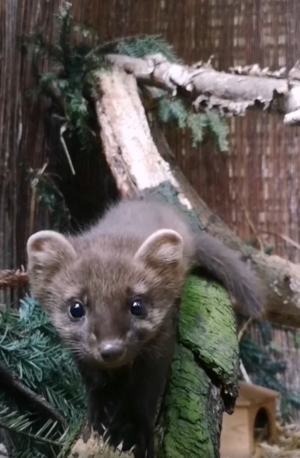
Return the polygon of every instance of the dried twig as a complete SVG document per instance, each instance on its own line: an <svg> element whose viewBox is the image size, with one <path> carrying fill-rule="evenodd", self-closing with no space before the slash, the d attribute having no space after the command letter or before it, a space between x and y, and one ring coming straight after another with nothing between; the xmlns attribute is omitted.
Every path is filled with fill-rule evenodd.
<svg viewBox="0 0 300 458"><path fill-rule="evenodd" d="M239 331L238 336L239 343L246 330L252 321L252 318L249 318L243 325ZM252 383L252 382L247 372L241 359L240 360L240 370L243 376L244 380L248 383Z"/></svg>
<svg viewBox="0 0 300 458"><path fill-rule="evenodd" d="M60 129L60 139L64 150L70 167L72 174L74 175L76 174L71 158L65 141L63 137L64 132L67 130L67 126L65 123Z"/></svg>
<svg viewBox="0 0 300 458"><path fill-rule="evenodd" d="M45 162L41 169L40 169L36 172L34 177L31 181L32 192L31 197L30 204L30 208L29 229L29 234L32 234L34 225L35 213L37 198L36 200L37 190L37 186L39 179L44 173L48 165L48 162Z"/></svg>
<svg viewBox="0 0 300 458"><path fill-rule="evenodd" d="M300 250L300 244L295 241L289 237L287 235L274 232L270 231L260 231L261 233L274 236L281 238L288 243L292 245L296 248Z"/></svg>
<svg viewBox="0 0 300 458"><path fill-rule="evenodd" d="M238 340L240 343L240 341L243 336L243 335L252 321L254 320L250 317L243 325L241 329L239 331L238 336Z"/></svg>
<svg viewBox="0 0 300 458"><path fill-rule="evenodd" d="M252 382L246 370L242 361L241 359L240 361L240 370L244 379L247 383L251 383L252 385Z"/></svg>
<svg viewBox="0 0 300 458"><path fill-rule="evenodd" d="M18 288L16 287L26 286L28 283L28 273L23 270L2 270L4 271L0 271L0 289L11 288Z"/></svg>
<svg viewBox="0 0 300 458"><path fill-rule="evenodd" d="M260 250L263 254L265 252L264 245L264 244L255 226L250 217L249 212L244 203L243 199L239 198L241 204L243 208L243 210L245 214L246 219L259 244L260 248ZM238 192L237 195L238 197Z"/></svg>

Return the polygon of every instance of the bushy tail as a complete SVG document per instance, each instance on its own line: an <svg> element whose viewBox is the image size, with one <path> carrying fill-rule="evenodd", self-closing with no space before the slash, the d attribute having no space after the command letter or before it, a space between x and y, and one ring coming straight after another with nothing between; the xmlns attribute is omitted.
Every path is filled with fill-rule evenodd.
<svg viewBox="0 0 300 458"><path fill-rule="evenodd" d="M204 270L220 282L224 286L235 301L238 309L241 313L254 318L262 318L264 310L264 297L262 283L252 271L244 262L240 260L235 252L226 246L220 241L206 233L196 234L196 251L194 260L195 264Z"/></svg>

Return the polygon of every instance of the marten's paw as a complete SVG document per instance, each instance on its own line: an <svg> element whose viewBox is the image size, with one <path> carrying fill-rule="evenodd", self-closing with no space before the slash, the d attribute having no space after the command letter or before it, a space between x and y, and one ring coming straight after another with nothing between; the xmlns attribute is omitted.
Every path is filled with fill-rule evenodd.
<svg viewBox="0 0 300 458"><path fill-rule="evenodd" d="M114 420L105 431L103 435L103 438L105 442L112 446L120 452L132 452L135 458L154 458L153 451L152 439L142 431L140 425L133 423L131 419L123 417Z"/></svg>
<svg viewBox="0 0 300 458"><path fill-rule="evenodd" d="M106 430L106 427L104 426L107 422L107 414L105 408L100 404L101 405L97 405L89 406L88 417L89 424L92 429L100 435L101 435L102 437Z"/></svg>

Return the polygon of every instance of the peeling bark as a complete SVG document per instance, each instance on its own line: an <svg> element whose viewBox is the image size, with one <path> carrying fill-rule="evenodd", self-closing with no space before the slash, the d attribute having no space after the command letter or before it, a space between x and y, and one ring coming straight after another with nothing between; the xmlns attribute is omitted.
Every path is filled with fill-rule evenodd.
<svg viewBox="0 0 300 458"><path fill-rule="evenodd" d="M190 67L180 63L169 62L162 54L149 55L143 59L130 57L122 55L108 54L108 59L128 73L133 74L138 82L144 84L170 91L174 96L179 91L190 98L195 111L210 111L214 109L225 115L244 115L247 109L260 109L273 111L279 113L285 113L284 123L289 125L294 124L299 124L300 120L298 110L300 106L300 89L298 77L298 62L284 80L283 75L286 70L271 73L265 69L260 69L257 65L252 67L231 69L232 73L219 72L213 69L210 64L199 63Z"/></svg>
<svg viewBox="0 0 300 458"><path fill-rule="evenodd" d="M116 70L112 73L105 73L99 74L99 83L102 95L96 102L96 110L101 130L101 136L107 160L122 195L135 195L148 189L156 187L167 181L178 190L179 199L182 204L186 205L189 210L192 206L181 190L179 184L171 171L169 164L161 157L153 140L147 118L139 97L135 78L121 71ZM126 110L127 116L121 116L121 110Z"/></svg>

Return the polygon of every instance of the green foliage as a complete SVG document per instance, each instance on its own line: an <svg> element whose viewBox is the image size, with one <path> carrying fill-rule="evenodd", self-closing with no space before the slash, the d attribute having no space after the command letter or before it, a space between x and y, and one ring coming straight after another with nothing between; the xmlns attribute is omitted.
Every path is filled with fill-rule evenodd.
<svg viewBox="0 0 300 458"><path fill-rule="evenodd" d="M95 146L95 135L91 128L91 112L86 96L87 90L92 94L94 93L92 76L95 71L110 67L105 55L109 52L140 58L155 54L163 54L170 62L179 62L173 47L159 36L144 36L118 40L108 43L101 44L95 31L84 25L79 24L74 21L70 3L65 3L57 17L58 23L58 36L54 44L45 41L41 32L35 33L28 37L22 37L23 50L33 46L35 56L34 63L39 79L38 87L35 93L36 96L50 96L64 106L64 117L69 133L78 139L82 151L92 151ZM226 121L216 113L194 113L189 102L177 96L173 97L160 89L157 93L157 112L158 118L162 123L171 124L182 130L187 129L191 132L194 148L202 143L206 137L212 136L221 151L228 151L227 137L228 129ZM47 59L53 63L56 72L51 72L40 75L38 71L39 63L41 58ZM73 43L73 38L75 34L80 37L77 43Z"/></svg>
<svg viewBox="0 0 300 458"><path fill-rule="evenodd" d="M27 37L23 37L21 41L23 50L33 49L35 71L38 77L38 85L34 95L37 97L50 96L58 109L62 123L66 126L68 134L72 135L79 145L82 151L91 152L96 149L96 137L91 127L93 114L85 94L90 83L90 79L95 71L110 68L109 62L105 58L104 54L93 52L88 40L95 39L95 34L86 27L75 22L72 15L70 3L65 3L56 18L58 22L58 36L54 44L45 41L41 32L35 33ZM55 71L39 74L39 66L41 59L46 59L52 63ZM79 43L73 43L75 33L80 35Z"/></svg>
<svg viewBox="0 0 300 458"><path fill-rule="evenodd" d="M36 189L37 198L38 202L47 208L50 216L51 224L52 229L60 231L65 231L70 229L70 224L71 216L69 210L66 205L64 197L58 189L53 180L49 175L43 174L37 174L31 169L29 173L29 178L31 183L31 187Z"/></svg>
<svg viewBox="0 0 300 458"><path fill-rule="evenodd" d="M292 392L284 386L284 383L280 381L280 376L283 375L286 369L286 361L283 360L282 349L272 339L272 332L276 327L267 322L261 322L256 324L259 331L261 343L255 340L247 333L245 333L240 343L240 355L246 370L249 374L254 383L277 391L281 393L281 413L283 417L287 419L290 415L293 408L300 410L300 394Z"/></svg>
<svg viewBox="0 0 300 458"><path fill-rule="evenodd" d="M117 42L114 48L115 52L120 54L138 58L143 58L146 56L156 54L161 54L165 56L170 62L179 62L173 47L169 44L159 35L153 35L151 36L135 37L127 39L121 40Z"/></svg>
<svg viewBox="0 0 300 458"><path fill-rule="evenodd" d="M19 312L7 309L0 313L0 360L3 367L19 377L24 385L29 388L36 394L41 396L58 412L65 418L70 426L65 428L49 417L47 412L40 413L28 402L18 400L12 393L9 386L1 390L0 399L0 427L5 427L8 431L15 447L14 457L52 457L61 456L79 432L82 427L86 407L85 392L81 383L80 376L70 354L61 343L55 330L42 308L29 296L21 302Z"/></svg>
<svg viewBox="0 0 300 458"><path fill-rule="evenodd" d="M214 141L221 152L227 152L229 147L227 138L228 134L228 126L225 120L216 114L214 113L193 113L187 102L181 99L173 97L164 93L163 91L159 91L159 95L157 98L157 111L158 119L162 124L173 125L181 130L189 129L192 136L192 146L196 147L203 143L207 137L213 137Z"/></svg>

